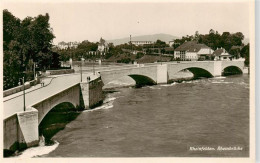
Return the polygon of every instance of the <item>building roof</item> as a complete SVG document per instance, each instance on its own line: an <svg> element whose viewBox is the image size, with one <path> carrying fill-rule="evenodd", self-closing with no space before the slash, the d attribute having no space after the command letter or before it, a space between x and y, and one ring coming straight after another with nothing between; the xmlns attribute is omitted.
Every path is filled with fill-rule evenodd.
<svg viewBox="0 0 260 163"><path fill-rule="evenodd" d="M224 48L220 48L216 50L213 52L213 55L218 56L225 55L232 56L228 53L227 52Z"/></svg>
<svg viewBox="0 0 260 163"><path fill-rule="evenodd" d="M165 51L174 51L174 48L170 47L165 47Z"/></svg>
<svg viewBox="0 0 260 163"><path fill-rule="evenodd" d="M218 49L214 51L213 54L213 55L218 56L220 56L224 51L224 49Z"/></svg>
<svg viewBox="0 0 260 163"><path fill-rule="evenodd" d="M195 41L187 41L189 42L185 42L174 50L177 51L184 51L193 52L197 52L202 48L210 48L204 44L199 44Z"/></svg>

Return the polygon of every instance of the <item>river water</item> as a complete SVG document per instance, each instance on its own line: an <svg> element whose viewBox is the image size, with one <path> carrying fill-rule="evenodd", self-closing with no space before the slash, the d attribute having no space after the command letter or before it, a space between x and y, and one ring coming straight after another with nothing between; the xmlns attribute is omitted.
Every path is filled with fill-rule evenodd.
<svg viewBox="0 0 260 163"><path fill-rule="evenodd" d="M46 148L52 148L50 153L42 155L41 157L249 157L249 76L247 75L225 77L204 79L161 85L150 86L139 88L117 88L111 93L107 94L103 105L93 110L88 111L84 111L73 121L66 126L65 129L57 133L52 139L57 142L55 148L51 147ZM190 150L201 146L204 150ZM228 150L217 150L221 147Z"/></svg>

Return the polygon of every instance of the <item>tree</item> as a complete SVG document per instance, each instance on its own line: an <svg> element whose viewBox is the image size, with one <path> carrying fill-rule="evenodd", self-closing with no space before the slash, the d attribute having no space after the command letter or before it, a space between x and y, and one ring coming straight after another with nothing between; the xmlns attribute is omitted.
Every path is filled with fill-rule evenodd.
<svg viewBox="0 0 260 163"><path fill-rule="evenodd" d="M245 65L249 66L250 64L250 44L249 43L241 49L241 57L244 57L245 59Z"/></svg>
<svg viewBox="0 0 260 163"><path fill-rule="evenodd" d="M199 40L200 36L199 32L197 31L196 31L194 36L194 40L197 41Z"/></svg>
<svg viewBox="0 0 260 163"><path fill-rule="evenodd" d="M46 68L51 66L52 61L52 52L51 54L52 41L55 36L53 34L49 24L49 15L47 14L38 16L34 18L30 17L27 17L23 20L21 20L12 15L8 10L3 10L3 35L4 57L4 90L12 87L17 86L20 77L24 76L24 73L27 73L27 71L30 71L33 62L38 62L41 69Z"/></svg>
<svg viewBox="0 0 260 163"><path fill-rule="evenodd" d="M215 31L212 29L210 29L209 34L215 34Z"/></svg>
<svg viewBox="0 0 260 163"><path fill-rule="evenodd" d="M166 42L159 40L158 39L155 43L155 46L158 47L166 47Z"/></svg>

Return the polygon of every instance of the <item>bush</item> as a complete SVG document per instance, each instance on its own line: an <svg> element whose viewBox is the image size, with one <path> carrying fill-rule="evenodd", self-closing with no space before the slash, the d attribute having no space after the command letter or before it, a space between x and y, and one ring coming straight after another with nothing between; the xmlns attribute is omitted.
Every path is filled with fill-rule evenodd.
<svg viewBox="0 0 260 163"><path fill-rule="evenodd" d="M124 58L120 60L117 60L117 63L127 63L127 64L131 62L132 60L129 58Z"/></svg>
<svg viewBox="0 0 260 163"><path fill-rule="evenodd" d="M138 52L136 56L136 59L142 58L144 55L143 53L139 52Z"/></svg>

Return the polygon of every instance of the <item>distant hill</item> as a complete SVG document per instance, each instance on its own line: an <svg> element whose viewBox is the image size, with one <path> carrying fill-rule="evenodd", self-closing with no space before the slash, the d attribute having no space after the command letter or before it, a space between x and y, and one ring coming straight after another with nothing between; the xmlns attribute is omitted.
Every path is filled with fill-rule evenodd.
<svg viewBox="0 0 260 163"><path fill-rule="evenodd" d="M159 40L163 41L167 43L172 40L179 38L180 37L172 36L174 35L164 34L155 34L153 35L146 35L136 36L132 36L132 41L152 41L154 42L159 39ZM119 39L109 40L107 41L109 42L115 44L113 45L118 45L126 43L128 43L130 40L130 36L128 37Z"/></svg>

